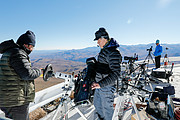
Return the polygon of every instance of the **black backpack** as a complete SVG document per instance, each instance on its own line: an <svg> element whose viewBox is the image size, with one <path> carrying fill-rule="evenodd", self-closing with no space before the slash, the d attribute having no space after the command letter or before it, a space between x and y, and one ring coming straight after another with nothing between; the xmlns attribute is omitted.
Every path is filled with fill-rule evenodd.
<svg viewBox="0 0 180 120"><path fill-rule="evenodd" d="M93 83L95 78L96 72L96 67L95 69L96 64L96 60L93 56L92 58L89 58L86 60L87 68L83 69L83 71L82 72L78 74L78 77L76 81L75 80L74 98L74 102L76 103L82 101L88 100L89 99L91 103L93 99L94 89L92 92L91 87L92 81Z"/></svg>
<svg viewBox="0 0 180 120"><path fill-rule="evenodd" d="M93 99L92 99L94 92L95 91L92 91L90 86L92 82L91 80L86 77L87 72L87 68L86 68L82 71L84 72L79 73L78 76L77 80L75 82L74 97L74 102L77 103L83 101L90 100L91 103Z"/></svg>

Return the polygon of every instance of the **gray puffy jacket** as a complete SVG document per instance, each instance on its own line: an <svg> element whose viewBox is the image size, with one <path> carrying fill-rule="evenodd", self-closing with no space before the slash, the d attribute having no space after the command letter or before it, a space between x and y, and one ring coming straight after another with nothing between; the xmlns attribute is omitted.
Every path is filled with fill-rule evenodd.
<svg viewBox="0 0 180 120"><path fill-rule="evenodd" d="M111 39L101 50L98 57L98 64L96 70L96 74L95 81L99 83L101 87L104 87L108 85L114 85L119 78L120 77L120 73L121 69L120 64L122 60L122 57L117 47L119 47L119 45L112 37Z"/></svg>

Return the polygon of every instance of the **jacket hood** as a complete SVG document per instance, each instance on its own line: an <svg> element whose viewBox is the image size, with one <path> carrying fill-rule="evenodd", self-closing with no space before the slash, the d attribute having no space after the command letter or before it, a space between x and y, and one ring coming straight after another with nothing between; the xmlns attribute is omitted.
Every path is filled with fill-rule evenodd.
<svg viewBox="0 0 180 120"><path fill-rule="evenodd" d="M112 39L104 46L104 48L115 47L116 47L116 48L120 46L114 38L110 38Z"/></svg>
<svg viewBox="0 0 180 120"><path fill-rule="evenodd" d="M9 41L5 41L0 44L0 53L4 53L5 52L9 49L18 47L18 45L16 43L15 44L13 40L7 40Z"/></svg>

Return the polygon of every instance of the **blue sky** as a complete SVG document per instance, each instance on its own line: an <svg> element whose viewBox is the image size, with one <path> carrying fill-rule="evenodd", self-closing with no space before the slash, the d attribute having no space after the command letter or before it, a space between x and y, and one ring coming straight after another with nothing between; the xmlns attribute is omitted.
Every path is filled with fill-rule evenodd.
<svg viewBox="0 0 180 120"><path fill-rule="evenodd" d="M37 44L35 49L39 50L50 49L78 49L92 46L96 46L97 43L93 41L95 31L100 27L105 27L111 37L115 38L119 44L127 45L146 44L155 42L156 39L158 39L163 43L175 44L180 42L180 0L29 0L31 1L23 0L0 0L0 42L10 39L14 39L16 41L19 36L27 30L32 30L36 34Z"/></svg>

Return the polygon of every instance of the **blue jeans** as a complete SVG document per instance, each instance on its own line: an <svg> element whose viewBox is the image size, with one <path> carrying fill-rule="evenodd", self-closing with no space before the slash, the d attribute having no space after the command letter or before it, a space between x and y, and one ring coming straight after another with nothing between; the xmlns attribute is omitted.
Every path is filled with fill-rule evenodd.
<svg viewBox="0 0 180 120"><path fill-rule="evenodd" d="M111 120L113 115L114 109L113 110L114 97L114 93L115 89L114 86L108 86L98 89L96 89L94 94L94 98L95 114L95 118L98 114L98 118L101 120L101 119L106 120Z"/></svg>
<svg viewBox="0 0 180 120"><path fill-rule="evenodd" d="M5 117L15 120L29 120L29 113L28 115L29 109L29 104L24 104L26 105L11 107L0 107L1 110L5 113Z"/></svg>

